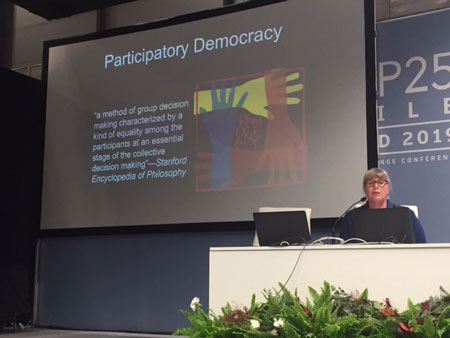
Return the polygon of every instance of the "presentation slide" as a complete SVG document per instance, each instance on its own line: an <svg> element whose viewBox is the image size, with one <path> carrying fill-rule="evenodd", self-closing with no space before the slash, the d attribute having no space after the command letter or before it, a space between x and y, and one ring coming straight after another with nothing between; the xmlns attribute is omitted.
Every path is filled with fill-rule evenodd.
<svg viewBox="0 0 450 338"><path fill-rule="evenodd" d="M336 217L362 196L361 179L367 167L366 89L364 1L350 0L292 0L176 24L143 25L141 31L93 39L80 38L62 43L48 43L46 131L41 229L54 229L173 224L249 221L260 206L311 207L313 218Z"/></svg>

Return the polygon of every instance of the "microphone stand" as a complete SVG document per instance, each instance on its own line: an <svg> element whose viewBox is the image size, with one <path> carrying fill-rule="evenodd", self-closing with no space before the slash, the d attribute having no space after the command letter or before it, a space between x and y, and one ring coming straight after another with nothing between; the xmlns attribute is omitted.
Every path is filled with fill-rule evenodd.
<svg viewBox="0 0 450 338"><path fill-rule="evenodd" d="M345 210L345 212L340 215L333 224L332 228L332 232L331 237L335 237L336 233L336 226L339 222L354 206L359 203L364 202L367 200L367 197L362 197L361 199L354 203L349 207ZM332 244L335 244L335 240L333 238L332 240Z"/></svg>

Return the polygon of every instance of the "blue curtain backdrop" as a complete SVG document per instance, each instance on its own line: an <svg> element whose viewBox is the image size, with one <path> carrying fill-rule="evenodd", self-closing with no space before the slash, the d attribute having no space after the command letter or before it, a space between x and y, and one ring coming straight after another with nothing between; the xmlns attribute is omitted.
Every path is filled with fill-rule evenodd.
<svg viewBox="0 0 450 338"><path fill-rule="evenodd" d="M414 204L419 206L419 217L423 225L429 242L450 242L450 53L450 9L377 23L378 90L379 96L377 113L379 166L387 170L393 182L393 189L390 197L392 201L401 204Z"/></svg>

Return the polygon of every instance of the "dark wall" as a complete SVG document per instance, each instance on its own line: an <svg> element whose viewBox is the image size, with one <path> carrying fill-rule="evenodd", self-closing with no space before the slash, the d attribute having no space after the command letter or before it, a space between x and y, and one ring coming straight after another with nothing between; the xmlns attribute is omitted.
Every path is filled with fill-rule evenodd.
<svg viewBox="0 0 450 338"><path fill-rule="evenodd" d="M8 1L0 1L0 67L11 68L12 62L13 31L14 29L14 5Z"/></svg>
<svg viewBox="0 0 450 338"><path fill-rule="evenodd" d="M96 236L56 238L42 238L39 245L40 257L38 273L38 312L37 321L39 325L79 329L166 333L170 333L179 327L188 327L188 322L179 310L188 309L193 296L199 297L204 308L208 309L209 271L209 247L226 246L250 246L253 239L253 231L222 231L220 232L199 232Z"/></svg>
<svg viewBox="0 0 450 338"><path fill-rule="evenodd" d="M2 116L1 152L4 176L2 180L3 184L2 223L0 227L0 315L7 316L26 314L30 315L32 311L35 237L39 226L42 167L44 121L44 89L41 82L6 69L0 68L0 104Z"/></svg>
<svg viewBox="0 0 450 338"><path fill-rule="evenodd" d="M209 247L249 246L253 243L254 230L234 231L221 231L212 232L186 232L122 235L75 236L69 237L41 238L39 245L38 292L37 325L81 329L166 333L171 333L177 328L189 326L186 318L180 313L180 309L187 310L193 297L199 297L204 309L209 308ZM313 238L329 236L330 228L313 228ZM249 228L245 223L242 228ZM230 281L235 276L229 275Z"/></svg>

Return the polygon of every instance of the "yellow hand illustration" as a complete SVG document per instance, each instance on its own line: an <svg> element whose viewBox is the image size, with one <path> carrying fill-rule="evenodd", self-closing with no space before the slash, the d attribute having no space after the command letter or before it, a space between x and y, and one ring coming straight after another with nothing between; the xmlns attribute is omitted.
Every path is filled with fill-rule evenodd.
<svg viewBox="0 0 450 338"><path fill-rule="evenodd" d="M272 119L273 115L269 113L268 103L273 104L281 104L288 105L300 103L300 98L294 96L303 89L303 84L295 80L301 79L298 71L285 76L286 72L282 70L275 70L269 72L264 76L253 79L235 87L235 94L233 100L247 95L246 99L242 107L252 114L266 118ZM198 97L198 101L194 109L194 114L199 114L210 111L214 109L210 90L202 90L197 93ZM226 97L229 97L234 87L226 88ZM238 103L231 102L233 108Z"/></svg>

